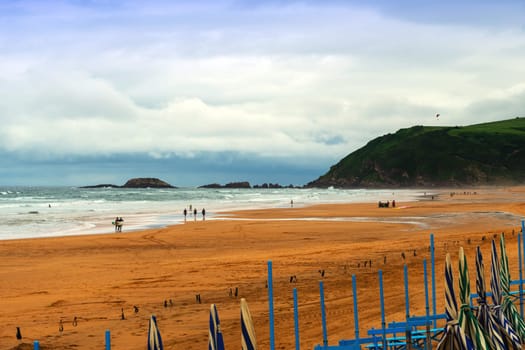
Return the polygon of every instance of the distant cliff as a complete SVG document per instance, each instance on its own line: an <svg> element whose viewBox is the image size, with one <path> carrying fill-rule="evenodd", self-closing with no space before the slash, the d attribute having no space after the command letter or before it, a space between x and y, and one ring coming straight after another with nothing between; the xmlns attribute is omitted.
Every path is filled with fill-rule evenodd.
<svg viewBox="0 0 525 350"><path fill-rule="evenodd" d="M325 174L304 187L372 188L399 187L416 187L480 185L516 184L525 183L525 118L516 118L508 120L458 127L433 127L415 126L376 138L363 147L345 157Z"/></svg>
<svg viewBox="0 0 525 350"><path fill-rule="evenodd" d="M177 188L168 183L161 180L157 178L134 178L129 180L122 186L115 185L111 184L102 184L90 186L84 186L80 188Z"/></svg>

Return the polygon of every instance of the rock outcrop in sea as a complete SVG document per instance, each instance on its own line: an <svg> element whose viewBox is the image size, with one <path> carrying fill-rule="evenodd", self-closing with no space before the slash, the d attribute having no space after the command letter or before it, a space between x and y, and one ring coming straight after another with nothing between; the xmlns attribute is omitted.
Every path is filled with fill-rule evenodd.
<svg viewBox="0 0 525 350"><path fill-rule="evenodd" d="M231 188L238 189L251 188L251 186L249 182L245 181L241 182L233 182L223 185L216 183L209 184L201 186L198 187L200 188L226 188L233 189Z"/></svg>
<svg viewBox="0 0 525 350"><path fill-rule="evenodd" d="M113 185L115 184L101 184L89 186L83 186L80 188L177 188L164 181L157 178L132 178L126 182L123 186Z"/></svg>
<svg viewBox="0 0 525 350"><path fill-rule="evenodd" d="M175 188L175 187L166 182L161 180L157 178L134 178L129 180L121 187L124 188Z"/></svg>

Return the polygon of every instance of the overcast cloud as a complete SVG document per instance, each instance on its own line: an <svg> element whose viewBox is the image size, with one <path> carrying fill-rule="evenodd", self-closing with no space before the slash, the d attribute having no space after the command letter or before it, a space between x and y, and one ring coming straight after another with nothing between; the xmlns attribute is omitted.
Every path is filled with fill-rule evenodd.
<svg viewBox="0 0 525 350"><path fill-rule="evenodd" d="M0 184L52 184L55 176L66 171L72 176L65 184L82 184L104 179L120 182L134 174L164 177L181 185L195 185L229 179L262 182L261 169L252 167L256 162L278 165L268 177L282 183L310 181L327 171L328 167L377 136L413 125L464 125L525 115L525 8L522 1L465 1L423 5L410 1L18 1L0 2L0 151L10 168L0 171ZM124 157L129 167L125 173L109 172L102 164L115 157ZM231 173L224 173L220 160L227 164L227 155L232 155ZM199 176L191 176L192 162L199 165ZM90 175L85 177L88 159L92 159ZM236 161L254 170L233 167ZM44 167L47 180L39 178ZM147 163L153 173L143 171ZM76 166L66 167L71 158ZM170 161L181 168L166 166Z"/></svg>

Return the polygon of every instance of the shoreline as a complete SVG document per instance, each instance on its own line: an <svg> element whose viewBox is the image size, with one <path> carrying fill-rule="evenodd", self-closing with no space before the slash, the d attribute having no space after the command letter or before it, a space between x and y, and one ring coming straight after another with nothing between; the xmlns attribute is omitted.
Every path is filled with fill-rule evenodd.
<svg viewBox="0 0 525 350"><path fill-rule="evenodd" d="M290 200L294 201L295 207L323 203L372 202L379 198L387 199L392 192L381 190L274 189L216 190L204 189L178 189L170 191L152 189L134 190L85 190L66 187L40 188L27 187L14 192L0 194L0 216L7 218L0 223L0 239L65 236L104 233L113 233L114 229L111 223L116 216L123 217L128 232L168 226L183 223L183 209L192 205L198 208L200 217L201 208L205 208L209 218L215 214L253 208L286 208L290 206ZM397 195L402 199L414 198L420 193L409 190L401 190Z"/></svg>
<svg viewBox="0 0 525 350"><path fill-rule="evenodd" d="M318 281L324 280L330 345L341 339L353 337L353 315L351 276L356 274L359 304L360 330L380 326L378 299L377 273L380 268L384 275L387 322L404 320L403 263L409 267L411 309L416 314L424 311L422 261L428 258L429 233L434 233L436 248L437 310L442 313L444 302L442 290L445 251L451 252L453 261L457 261L457 249L463 245L470 264L471 286L475 278L474 249L479 244L488 262L490 238L505 231L512 276L517 279L517 259L516 236L521 224L493 218L493 213L508 213L525 218L525 203L519 199L525 191L520 187L493 190L489 194L479 190L476 196L448 196L446 191L438 200L400 203L401 208L377 208L377 204L363 203L317 205L300 208L244 210L230 214L239 219L207 220L145 231L0 241L0 297L4 306L0 318L5 325L0 332L0 344L6 344L7 349L15 349L20 344L13 335L20 325L24 344L38 338L42 349L98 349L102 347L106 328L112 331L112 349L144 349L147 337L147 322L151 314L156 314L165 346L169 348L199 349L206 346L210 302L217 305L226 347L238 347L240 342L239 303L241 297L246 298L253 316L259 347L268 347L268 301L265 286L267 260L273 261L276 348L294 348L293 330L292 289L297 288L299 296L299 317L302 348L309 348L322 341ZM421 217L430 227L426 228L387 221L408 216ZM347 218L366 217L379 219L363 222L327 220L334 217ZM238 298L228 296L230 288L239 288ZM196 303L195 294L201 294L202 304ZM173 306L164 307L164 301L172 299ZM434 221L436 214L442 218L441 226ZM60 319L65 327L61 334L58 329ZM290 276L297 276L297 283L289 283ZM318 272L321 268L327 272L322 279ZM363 261L372 261L372 266L364 267ZM304 221L308 216L322 219ZM71 326L74 316L79 325ZM123 309L126 320L120 320ZM140 310L135 314L133 306Z"/></svg>

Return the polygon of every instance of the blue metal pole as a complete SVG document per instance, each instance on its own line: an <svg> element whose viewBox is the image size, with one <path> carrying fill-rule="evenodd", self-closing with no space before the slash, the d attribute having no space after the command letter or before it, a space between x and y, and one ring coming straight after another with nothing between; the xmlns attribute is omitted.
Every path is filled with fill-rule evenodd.
<svg viewBox="0 0 525 350"><path fill-rule="evenodd" d="M295 332L296 350L300 350L300 341L299 330L298 311L298 306L297 289L295 288L293 289L294 309L294 318Z"/></svg>
<svg viewBox="0 0 525 350"><path fill-rule="evenodd" d="M521 223L522 228L521 232L523 245L522 254L523 254L522 259L524 266L525 264L525 220L522 220ZM520 282L520 288L521 294L520 292L520 297L523 297L523 286L521 283L523 282ZM520 263L520 273L522 270L522 266ZM522 279L520 274L520 280ZM521 315L522 315L523 318L523 312ZM522 301L521 298L520 301Z"/></svg>
<svg viewBox="0 0 525 350"><path fill-rule="evenodd" d="M359 334L358 315L358 310L356 286L356 278L355 274L353 275L352 276L352 281L353 297L354 317L355 337L356 340L360 339L359 338Z"/></svg>
<svg viewBox="0 0 525 350"><path fill-rule="evenodd" d="M425 258L423 261L424 276L425 294L425 302L426 316L429 317L429 300L428 285L427 266L427 262Z"/></svg>
<svg viewBox="0 0 525 350"><path fill-rule="evenodd" d="M427 262L425 258L423 261L424 275L425 295L425 304L426 316L426 320L428 323L429 315L429 300L428 285L427 266ZM431 344L427 344L427 341L425 344L425 349L428 349ZM428 330L428 325L427 328Z"/></svg>
<svg viewBox="0 0 525 350"><path fill-rule="evenodd" d="M105 340L106 350L111 350L111 341L110 330L106 330L105 333Z"/></svg>
<svg viewBox="0 0 525 350"><path fill-rule="evenodd" d="M35 340L34 343L34 350L38 350L40 349L39 345L39 341L37 340Z"/></svg>
<svg viewBox="0 0 525 350"><path fill-rule="evenodd" d="M523 319L524 310L523 301L523 284L522 263L522 259L521 238L521 234L518 234L518 248L519 264L519 268L520 288L519 294L520 302L520 314Z"/></svg>
<svg viewBox="0 0 525 350"><path fill-rule="evenodd" d="M432 287L432 308L433 314L435 317L436 313L436 292L435 271L435 252L434 239L434 235L430 234L431 257L431 261ZM436 320L434 319L433 323L433 327L436 328Z"/></svg>
<svg viewBox="0 0 525 350"><path fill-rule="evenodd" d="M404 275L405 295L405 301L406 317L406 321L408 322L410 315L409 297L408 282L408 269L406 263L404 266Z"/></svg>
<svg viewBox="0 0 525 350"><path fill-rule="evenodd" d="M273 285L272 266L272 262L270 259L268 262L268 290L269 306L269 310L270 344L270 350L274 350L275 349L274 338L274 317L273 294Z"/></svg>
<svg viewBox="0 0 525 350"><path fill-rule="evenodd" d="M320 295L321 310L322 320L323 340L323 346L328 346L327 332L326 321L325 305L324 298L324 294L323 281L319 281Z"/></svg>
<svg viewBox="0 0 525 350"><path fill-rule="evenodd" d="M383 279L382 270L378 270L379 278L380 296L381 316L381 321L383 341L383 349L386 349L386 331L385 310L384 304L383 285Z"/></svg>
<svg viewBox="0 0 525 350"><path fill-rule="evenodd" d="M523 262L525 266L525 236L525 220L522 220L521 225L522 223L522 232L521 232L523 239L523 251L522 249L523 255Z"/></svg>

